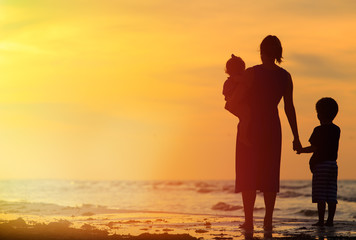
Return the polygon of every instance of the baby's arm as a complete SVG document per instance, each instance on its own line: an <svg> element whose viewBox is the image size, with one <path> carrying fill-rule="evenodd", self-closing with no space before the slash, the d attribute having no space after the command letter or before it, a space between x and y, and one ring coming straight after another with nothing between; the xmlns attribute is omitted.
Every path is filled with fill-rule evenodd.
<svg viewBox="0 0 356 240"><path fill-rule="evenodd" d="M298 152L297 150L297 154L304 153L311 153L315 152L316 148L316 147L312 145L310 146L301 148Z"/></svg>
<svg viewBox="0 0 356 240"><path fill-rule="evenodd" d="M223 86L223 95L225 96L225 100L228 101L230 101L231 100L235 89L237 84L233 79L230 79L226 80Z"/></svg>

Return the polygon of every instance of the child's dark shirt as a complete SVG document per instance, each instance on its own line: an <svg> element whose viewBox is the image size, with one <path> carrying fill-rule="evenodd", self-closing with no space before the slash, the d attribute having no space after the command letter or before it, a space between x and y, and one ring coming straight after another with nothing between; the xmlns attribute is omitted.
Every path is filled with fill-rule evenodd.
<svg viewBox="0 0 356 240"><path fill-rule="evenodd" d="M317 164L326 161L336 161L337 159L339 142L340 134L340 128L332 123L330 124L324 124L319 126L315 128L309 140L309 141L316 149L311 158L309 163L312 173Z"/></svg>

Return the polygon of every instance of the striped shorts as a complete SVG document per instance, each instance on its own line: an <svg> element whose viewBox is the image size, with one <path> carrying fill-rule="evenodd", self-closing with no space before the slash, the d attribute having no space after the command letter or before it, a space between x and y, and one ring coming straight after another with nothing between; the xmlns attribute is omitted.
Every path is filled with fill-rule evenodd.
<svg viewBox="0 0 356 240"><path fill-rule="evenodd" d="M315 167L313 171L312 188L312 203L316 203L320 201L324 201L328 203L337 203L337 185L338 167L336 162L332 161L326 161L324 162L318 163Z"/></svg>

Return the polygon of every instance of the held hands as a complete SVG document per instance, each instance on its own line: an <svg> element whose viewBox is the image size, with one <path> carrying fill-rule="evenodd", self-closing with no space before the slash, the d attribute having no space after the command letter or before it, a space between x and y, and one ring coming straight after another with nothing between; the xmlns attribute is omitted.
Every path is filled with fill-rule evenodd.
<svg viewBox="0 0 356 240"><path fill-rule="evenodd" d="M299 149L297 149L297 154L304 153L314 153L316 151L316 147L312 145L311 145L307 147L302 147Z"/></svg>
<svg viewBox="0 0 356 240"><path fill-rule="evenodd" d="M297 154L305 153L304 152L302 147L300 150L297 150Z"/></svg>
<svg viewBox="0 0 356 240"><path fill-rule="evenodd" d="M294 139L293 144L293 150L298 152L296 153L299 154L300 154L302 150L302 146L299 139Z"/></svg>

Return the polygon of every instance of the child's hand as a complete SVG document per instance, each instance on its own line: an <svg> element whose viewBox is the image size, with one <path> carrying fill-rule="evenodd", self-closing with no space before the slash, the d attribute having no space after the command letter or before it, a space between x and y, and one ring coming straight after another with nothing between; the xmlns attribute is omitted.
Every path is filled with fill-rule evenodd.
<svg viewBox="0 0 356 240"><path fill-rule="evenodd" d="M311 153L315 152L316 149L315 146L302 147L302 146L298 149L297 150L297 154L304 153Z"/></svg>

